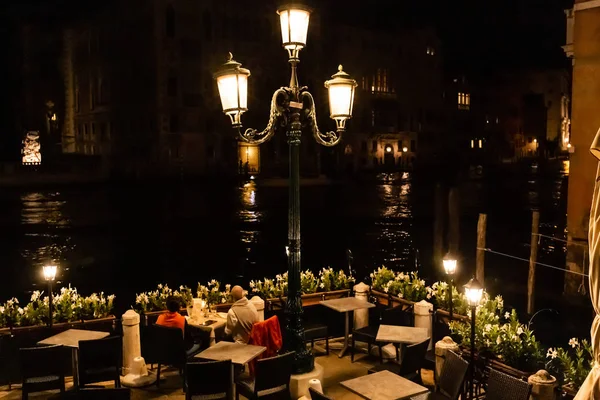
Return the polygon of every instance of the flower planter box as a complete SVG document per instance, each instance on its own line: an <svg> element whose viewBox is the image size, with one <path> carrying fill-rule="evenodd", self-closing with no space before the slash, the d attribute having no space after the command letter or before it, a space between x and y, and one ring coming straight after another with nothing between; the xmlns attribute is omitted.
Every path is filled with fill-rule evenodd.
<svg viewBox="0 0 600 400"><path fill-rule="evenodd" d="M449 311L439 308L436 311L437 316L439 321L447 323L450 322L450 316ZM470 321L470 317L469 316L461 315L462 314L453 313L452 318L452 320L457 320L465 322L469 322Z"/></svg>

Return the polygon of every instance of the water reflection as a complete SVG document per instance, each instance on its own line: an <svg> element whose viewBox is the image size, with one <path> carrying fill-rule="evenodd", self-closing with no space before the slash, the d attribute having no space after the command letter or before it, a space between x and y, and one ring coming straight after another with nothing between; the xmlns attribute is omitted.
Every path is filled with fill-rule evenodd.
<svg viewBox="0 0 600 400"><path fill-rule="evenodd" d="M412 259L413 245L411 233L412 221L412 207L410 201L412 182L410 173L406 172L383 177L384 184L376 186L378 201L381 205L380 218L375 225L375 246L373 258L376 264L385 264L390 267L401 269L409 269L413 264Z"/></svg>
<svg viewBox="0 0 600 400"><path fill-rule="evenodd" d="M31 192L23 194L20 198L21 202L21 220L22 224L44 224L56 226L65 226L70 224L70 220L63 215L63 211L66 201L60 200L60 193L56 192L49 193Z"/></svg>
<svg viewBox="0 0 600 400"><path fill-rule="evenodd" d="M256 203L256 184L252 181L246 183L240 188L241 208L238 212L241 222L248 222L253 223L260 222L262 217L262 213L257 210Z"/></svg>

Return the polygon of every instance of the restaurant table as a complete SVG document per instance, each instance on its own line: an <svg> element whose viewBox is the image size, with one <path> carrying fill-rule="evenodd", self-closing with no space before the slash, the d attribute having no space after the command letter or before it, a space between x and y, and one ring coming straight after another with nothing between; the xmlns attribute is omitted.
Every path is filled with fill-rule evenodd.
<svg viewBox="0 0 600 400"><path fill-rule="evenodd" d="M345 298L333 299L320 301L321 304L338 312L345 313L345 335L344 346L339 354L339 358L343 357L349 346L350 328L350 312L356 310L375 307L375 305L369 302L352 297L347 297Z"/></svg>
<svg viewBox="0 0 600 400"><path fill-rule="evenodd" d="M380 325L376 339L379 342L393 343L408 344L412 344L421 342L429 338L427 329L423 328L403 326L387 325Z"/></svg>
<svg viewBox="0 0 600 400"><path fill-rule="evenodd" d="M74 329L70 329L63 332L38 342L39 345L62 345L71 348L72 352L73 378L73 384L75 388L79 388L78 373L78 359L79 341L84 340L93 340L102 339L111 335L107 332Z"/></svg>
<svg viewBox="0 0 600 400"><path fill-rule="evenodd" d="M207 317L202 316L200 317L192 317L186 316L186 319L189 325L196 327L207 327L211 328L210 338L210 342L209 346L214 346L216 342L215 335L215 330L225 326L227 321L226 316L224 317L218 314L211 314ZM205 325L205 321L216 321L209 325Z"/></svg>
<svg viewBox="0 0 600 400"><path fill-rule="evenodd" d="M253 360L265 351L266 351L266 347L223 341L221 341L196 355L195 358L209 359L218 361L227 360L231 360L233 364L243 365Z"/></svg>
<svg viewBox="0 0 600 400"><path fill-rule="evenodd" d="M408 399L412 396L428 392L427 388L391 372L387 371L383 371L366 375L353 379L341 382L342 386L352 392L368 400L397 400Z"/></svg>

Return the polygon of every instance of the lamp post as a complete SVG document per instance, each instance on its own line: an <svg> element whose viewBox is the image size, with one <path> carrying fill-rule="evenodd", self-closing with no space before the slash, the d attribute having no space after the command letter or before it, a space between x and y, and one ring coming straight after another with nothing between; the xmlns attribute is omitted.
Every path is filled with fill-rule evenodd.
<svg viewBox="0 0 600 400"><path fill-rule="evenodd" d="M454 318L453 317L453 302L452 298L453 278L455 274L457 266L457 260L448 253L443 257L443 267L448 278L449 288L448 294L449 310L450 319Z"/></svg>
<svg viewBox="0 0 600 400"><path fill-rule="evenodd" d="M477 306L480 304L483 292L483 287L474 276L464 287L465 289L465 294L468 304L471 308L471 341L470 364L470 383L469 388L470 394L469 399L474 399L474 385L475 369L474 365L475 357L474 358L475 350L475 333L476 311Z"/></svg>
<svg viewBox="0 0 600 400"><path fill-rule="evenodd" d="M52 327L53 321L53 295L52 290L53 281L55 280L57 271L57 266L53 265L43 266L43 276L47 283L49 302L49 321L48 323L50 327Z"/></svg>
<svg viewBox="0 0 600 400"><path fill-rule="evenodd" d="M294 373L310 372L314 366L313 358L304 345L304 330L302 324L302 306L300 288L300 201L299 168L300 144L303 128L309 130L319 144L326 146L335 146L340 140L347 120L351 119L356 81L347 74L340 65L336 74L324 83L329 95L330 117L336 121L336 131L321 133L317 125L314 98L305 88L298 85L297 70L300 50L305 47L311 10L296 3L278 8L280 19L283 48L287 49L291 71L290 84L275 91L272 97L270 115L266 128L262 131L250 128L242 130L241 115L248 110L247 103L249 70L244 68L229 55L229 59L214 76L216 80L224 113L230 117L232 125L243 141L258 145L270 139L273 135L277 126L285 126L288 140L289 156L288 258L288 297L285 310L286 317L284 343L285 350L295 351Z"/></svg>

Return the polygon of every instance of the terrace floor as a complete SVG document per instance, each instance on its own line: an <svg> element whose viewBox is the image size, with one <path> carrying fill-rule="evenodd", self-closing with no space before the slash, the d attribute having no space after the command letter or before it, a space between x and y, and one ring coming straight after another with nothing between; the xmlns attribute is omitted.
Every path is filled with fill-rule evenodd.
<svg viewBox="0 0 600 400"><path fill-rule="evenodd" d="M341 387L340 382L361 376L366 375L369 369L379 362L377 357L367 355L365 351L356 354L354 364L350 359L350 354L346 354L343 358L339 358L338 354L342 344L340 340L334 340L330 342L330 356L324 355L323 343L317 342L315 346L316 356L314 360L324 368L324 379L322 383L326 395L338 400L352 400L362 398ZM146 399L176 400L185 400L185 395L182 389L182 381L177 371L173 369L162 370L161 377L161 385L159 389L154 385L146 388L132 389L132 400ZM5 400L21 399L20 385L13 385L12 390L9 391L7 386L0 387L0 399ZM425 386L433 386L433 371L427 370L422 370L422 378ZM33 399L47 399L55 392L40 392L29 395ZM66 380L67 390L72 387L72 380L70 376ZM99 384L98 386L111 387L111 383L107 381L106 385Z"/></svg>

